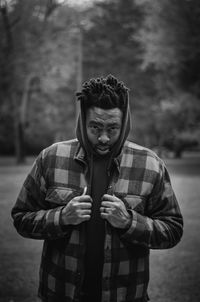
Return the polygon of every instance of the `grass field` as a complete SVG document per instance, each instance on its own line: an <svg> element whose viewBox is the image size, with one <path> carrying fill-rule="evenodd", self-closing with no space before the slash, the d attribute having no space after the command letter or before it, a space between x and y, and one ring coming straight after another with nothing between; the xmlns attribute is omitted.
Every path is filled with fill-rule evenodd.
<svg viewBox="0 0 200 302"><path fill-rule="evenodd" d="M200 302L200 237L199 233L200 225L200 157L186 158L179 160L175 160L171 159L167 161L167 165L171 174L172 183L178 199L184 218L184 234L181 242L175 248L168 250L163 250L151 251L151 276L149 288L149 294L152 302ZM14 165L14 159L0 158L0 203L1 207L0 216L0 302L37 302L37 296L38 274L42 245L42 241L21 238L13 227L12 220L10 216L10 212L26 174L30 170L31 158L26 165L20 166Z"/></svg>

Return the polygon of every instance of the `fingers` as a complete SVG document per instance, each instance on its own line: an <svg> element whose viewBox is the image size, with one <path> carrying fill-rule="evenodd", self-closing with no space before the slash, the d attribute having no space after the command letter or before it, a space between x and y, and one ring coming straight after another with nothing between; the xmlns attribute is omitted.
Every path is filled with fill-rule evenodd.
<svg viewBox="0 0 200 302"><path fill-rule="evenodd" d="M100 210L101 214L106 214L106 215L111 213L112 209L104 207L100 207Z"/></svg>
<svg viewBox="0 0 200 302"><path fill-rule="evenodd" d="M83 215L85 216L81 216L81 222L82 222L90 220L91 216L89 215Z"/></svg>
<svg viewBox="0 0 200 302"><path fill-rule="evenodd" d="M112 208L116 206L116 204L112 202L108 201L102 201L101 206L107 208Z"/></svg>
<svg viewBox="0 0 200 302"><path fill-rule="evenodd" d="M117 197L106 194L103 197L103 199L107 199L102 201L100 209L101 217L104 219L108 219L109 221L109 217L110 217L117 214L115 213L118 213L121 206L121 202L119 203L120 200Z"/></svg>
<svg viewBox="0 0 200 302"><path fill-rule="evenodd" d="M86 221L90 219L91 217L91 210L89 209L84 210L86 209L79 209L77 214L81 222L82 221Z"/></svg>
<svg viewBox="0 0 200 302"><path fill-rule="evenodd" d="M91 210L81 210L81 212L80 212L82 216L87 215L91 215Z"/></svg>
<svg viewBox="0 0 200 302"><path fill-rule="evenodd" d="M88 220L91 218L91 210L79 210L77 214L77 215L81 221Z"/></svg>
<svg viewBox="0 0 200 302"><path fill-rule="evenodd" d="M81 199L80 201L79 197L76 197L71 200L65 207L65 209L71 208L74 211L81 209L81 210L84 209L91 209L92 205L90 195L88 200L88 198ZM86 201L81 201L81 200L85 200ZM87 195L83 196L86 197L86 196Z"/></svg>
<svg viewBox="0 0 200 302"><path fill-rule="evenodd" d="M112 214L112 210L108 208L101 207L100 210L100 214L102 219L107 219L108 220L110 216L111 218Z"/></svg>
<svg viewBox="0 0 200 302"><path fill-rule="evenodd" d="M112 203L108 202L102 202L100 209L100 213L107 217L107 216L112 214L114 212L115 208L115 207Z"/></svg>
<svg viewBox="0 0 200 302"><path fill-rule="evenodd" d="M86 195L87 190L87 186L85 186L83 191L82 196Z"/></svg>
<svg viewBox="0 0 200 302"><path fill-rule="evenodd" d="M92 200L92 199L90 195L80 195L82 196L78 196L73 199L79 202L90 202L91 204Z"/></svg>
<svg viewBox="0 0 200 302"><path fill-rule="evenodd" d="M84 202L78 203L80 202L76 203L75 202L75 206L81 209L90 209L92 206L91 202Z"/></svg>
<svg viewBox="0 0 200 302"><path fill-rule="evenodd" d="M120 201L121 200L114 195L104 194L102 198L103 201L107 201L114 202Z"/></svg>

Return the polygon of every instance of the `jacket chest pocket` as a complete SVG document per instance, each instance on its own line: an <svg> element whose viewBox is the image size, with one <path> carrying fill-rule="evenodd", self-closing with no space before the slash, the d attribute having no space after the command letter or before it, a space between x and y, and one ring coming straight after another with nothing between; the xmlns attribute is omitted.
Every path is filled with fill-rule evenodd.
<svg viewBox="0 0 200 302"><path fill-rule="evenodd" d="M145 214L146 204L147 198L145 196L135 195L127 195L122 198L121 198L125 204L127 208L135 211L141 214Z"/></svg>
<svg viewBox="0 0 200 302"><path fill-rule="evenodd" d="M54 188L49 188L47 191L45 201L47 207L50 208L54 208L60 206L65 205L72 199L76 196L80 195L81 194L77 191L69 188L62 188L52 187Z"/></svg>

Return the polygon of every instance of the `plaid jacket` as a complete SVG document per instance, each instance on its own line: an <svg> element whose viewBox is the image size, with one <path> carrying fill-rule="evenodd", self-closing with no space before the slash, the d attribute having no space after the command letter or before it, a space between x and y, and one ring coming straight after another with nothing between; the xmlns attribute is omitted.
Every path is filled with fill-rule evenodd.
<svg viewBox="0 0 200 302"><path fill-rule="evenodd" d="M148 300L147 289L149 278L149 249L160 249L173 247L181 239L183 222L178 204L171 186L169 177L164 164L152 151L127 141L119 157L115 159L115 171L110 183L107 193L114 194L122 200L132 215L132 223L129 229L124 232L114 228L107 222L104 248L104 261L102 281L102 302L143 302ZM87 166L84 152L76 139L55 144L42 151L38 157L25 181L12 212L15 227L22 236L37 239L43 239L44 243L40 271L39 295L43 301L54 302L73 302L80 301L81 286L84 275L85 231L85 223L75 226L60 226L60 215L63 208L73 197L82 194L84 187L88 185L86 176Z"/></svg>

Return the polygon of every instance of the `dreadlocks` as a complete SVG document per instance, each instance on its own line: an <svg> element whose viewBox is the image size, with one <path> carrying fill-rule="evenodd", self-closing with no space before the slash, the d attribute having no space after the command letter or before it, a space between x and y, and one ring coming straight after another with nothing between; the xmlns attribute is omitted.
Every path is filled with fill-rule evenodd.
<svg viewBox="0 0 200 302"><path fill-rule="evenodd" d="M87 108L94 106L104 109L120 108L122 112L126 105L128 96L128 89L123 82L118 81L114 76L109 75L105 78L90 79L88 82L85 82L82 87L82 92L76 92L77 100L83 102L84 107Z"/></svg>

